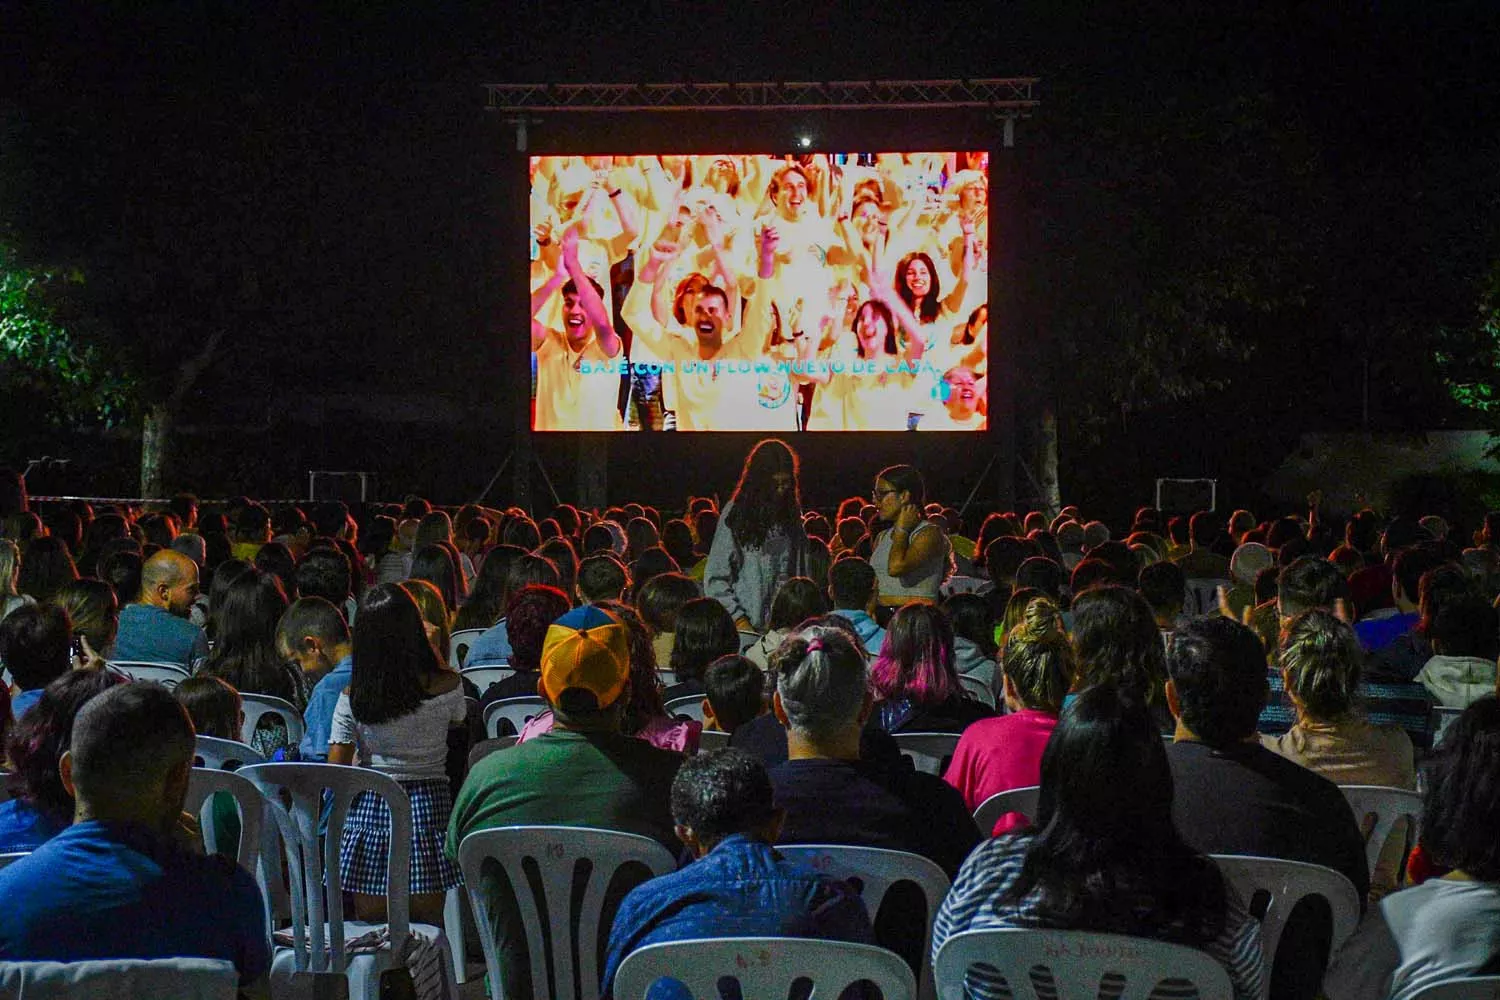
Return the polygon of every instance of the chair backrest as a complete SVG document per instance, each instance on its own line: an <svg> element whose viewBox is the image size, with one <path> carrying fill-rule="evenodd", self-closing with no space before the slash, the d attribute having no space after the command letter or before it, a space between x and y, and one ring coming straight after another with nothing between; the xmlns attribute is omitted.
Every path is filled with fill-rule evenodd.
<svg viewBox="0 0 1500 1000"><path fill-rule="evenodd" d="M1361 915L1361 901L1355 887L1344 875L1323 866L1274 858L1228 855L1210 855L1225 877L1249 906L1258 892L1267 893L1269 901L1261 921L1264 962L1266 971L1273 968L1278 945L1288 917L1301 900L1310 896L1321 896L1327 901L1332 915L1331 955L1353 933Z"/></svg>
<svg viewBox="0 0 1500 1000"><path fill-rule="evenodd" d="M990 796L979 805L974 812L975 823L982 835L988 837L1002 817L1011 813L1020 813L1028 819L1034 818L1039 797L1040 786L1029 786L1012 789Z"/></svg>
<svg viewBox="0 0 1500 1000"><path fill-rule="evenodd" d="M235 768L246 765L263 763L267 760L262 754L249 745L238 741L205 736L197 736L195 742L195 767L202 767L214 769L223 769L228 765Z"/></svg>
<svg viewBox="0 0 1500 1000"><path fill-rule="evenodd" d="M533 718L550 708L545 699L537 696L522 696L498 700L487 706L484 711L484 728L489 739L500 736L499 723L502 719L509 721L513 727L515 734L519 734L523 726Z"/></svg>
<svg viewBox="0 0 1500 1000"><path fill-rule="evenodd" d="M278 697L257 693L240 693L245 718L241 731L242 742L252 745L254 734L262 717L271 714L279 715L285 722L289 747L297 747L305 732L305 724L301 713L289 702Z"/></svg>
<svg viewBox="0 0 1500 1000"><path fill-rule="evenodd" d="M1189 983L1198 1000L1233 1000L1233 989L1226 970L1205 952L1190 947L1141 938L1085 931L994 929L956 933L942 944L933 960L938 1000L965 1000L965 979L971 977L991 995L1000 994L1002 980L1015 1000L1102 997L1101 981L1109 975L1108 995L1119 1000L1146 1000L1164 980L1173 982L1162 995L1179 996L1191 995L1180 984Z"/></svg>
<svg viewBox="0 0 1500 1000"><path fill-rule="evenodd" d="M220 959L177 957L151 960L122 959L73 962L0 962L0 995L35 1000L73 1000L80 997L171 997L183 1000L236 1000L239 976L231 961Z"/></svg>
<svg viewBox="0 0 1500 1000"><path fill-rule="evenodd" d="M214 821L212 802L215 793L223 792L232 796L239 810L240 832L236 861L247 873L259 875L259 863L263 841L262 827L266 805L257 787L240 774L215 767L194 767L191 772L188 791L183 808L199 820L206 851L210 854L219 853L218 839L221 833Z"/></svg>
<svg viewBox="0 0 1500 1000"><path fill-rule="evenodd" d="M994 691L988 685L978 678L967 674L959 674L959 681L965 693L969 698L981 702L993 710L997 704Z"/></svg>
<svg viewBox="0 0 1500 1000"><path fill-rule="evenodd" d="M141 681L154 681L162 684L170 689L174 689L180 682L189 678L191 673L183 666L171 663L142 661L111 661L110 665L134 680Z"/></svg>
<svg viewBox="0 0 1500 1000"><path fill-rule="evenodd" d="M951 760L960 736L956 733L915 732L893 734L903 756L909 758L918 771L941 776Z"/></svg>
<svg viewBox="0 0 1500 1000"><path fill-rule="evenodd" d="M1462 712L1462 708L1450 706L1434 705L1431 708L1428 728L1431 735L1431 745L1434 749L1438 747L1445 736L1447 730Z"/></svg>
<svg viewBox="0 0 1500 1000"><path fill-rule="evenodd" d="M487 629L473 628L455 631L450 636L450 644L449 665L453 670L461 669L467 657L468 652L474 640L484 633Z"/></svg>
<svg viewBox="0 0 1500 1000"><path fill-rule="evenodd" d="M482 740L471 748L468 757L468 768L471 769L481 760L493 753L514 746L518 740L518 736L512 735Z"/></svg>
<svg viewBox="0 0 1500 1000"><path fill-rule="evenodd" d="M740 647L739 652L743 654L763 638L761 634L754 631L744 630L738 630L739 645Z"/></svg>
<svg viewBox="0 0 1500 1000"><path fill-rule="evenodd" d="M536 1000L552 997L569 1000L598 997L601 970L597 965L601 932L607 936L608 926L601 924L606 892L619 869L629 863L641 863L656 877L676 870L676 859L663 845L647 837L610 830L561 826L517 826L476 831L465 836L459 846L459 862L474 913L491 983L502 982L488 894L483 889L483 870L488 860L498 861L511 885L532 890L516 892L517 911L525 930ZM573 900L576 877L586 869L588 878L574 919ZM549 929L553 958L549 971L542 926ZM541 893L527 872L534 869Z"/></svg>
<svg viewBox="0 0 1500 1000"><path fill-rule="evenodd" d="M837 845L778 845L777 850L785 856L799 860L821 873L848 882L856 888L873 920L889 890L898 883L911 882L922 892L926 906L926 926L921 948L922 964L920 975L923 996L932 996L932 973L930 961L932 929L939 909L952 884L941 867L925 857L907 852L859 846Z"/></svg>
<svg viewBox="0 0 1500 1000"><path fill-rule="evenodd" d="M1186 586L1184 611L1190 616L1198 616L1218 613L1218 604L1217 591L1219 587L1230 588L1234 583L1227 579L1208 579L1190 578L1185 581Z"/></svg>
<svg viewBox="0 0 1500 1000"><path fill-rule="evenodd" d="M1411 1000L1500 1000L1500 976L1477 976L1450 979L1435 983L1425 987L1412 994Z"/></svg>
<svg viewBox="0 0 1500 1000"><path fill-rule="evenodd" d="M899 955L872 945L802 938L743 937L686 940L650 945L630 953L617 968L612 994L618 1000L644 1000L654 983L664 978L680 982L696 1000L715 1000L720 996L719 981L726 977L737 980L741 996L758 1000L785 1000L795 982L805 979L813 982L813 997L838 997L849 985L863 981L872 982L885 1000L910 1000L917 994L911 969Z"/></svg>
<svg viewBox="0 0 1500 1000"><path fill-rule="evenodd" d="M657 674L659 683L664 687L670 687L678 683L679 681L676 671L664 668L659 668Z"/></svg>
<svg viewBox="0 0 1500 1000"><path fill-rule="evenodd" d="M290 875L295 968L298 972L344 972L347 967L339 869L339 855L345 821L356 796L368 791L383 799L391 815L390 851L387 862L387 914L392 953L400 953L409 935L409 868L412 839L412 812L408 794L394 779L368 768L312 763L266 763L245 768L235 773L253 782L266 801L285 849L284 860ZM331 793L325 838L318 837L325 790Z"/></svg>
<svg viewBox="0 0 1500 1000"><path fill-rule="evenodd" d="M500 665L490 665L465 668L461 670L461 675L473 683L482 697L490 686L514 676L516 671L508 666Z"/></svg>
<svg viewBox="0 0 1500 1000"><path fill-rule="evenodd" d="M705 698L701 695L691 695L675 698L665 703L665 709L668 716L676 717L683 716L700 722L704 721L704 714L702 703Z"/></svg>
<svg viewBox="0 0 1500 1000"><path fill-rule="evenodd" d="M1421 795L1413 790L1382 786L1357 785L1339 787L1351 806L1362 832L1366 832L1366 852L1369 871L1373 875L1383 849L1397 822L1404 818L1409 821L1406 828L1408 840L1415 840L1414 833L1420 822L1422 811Z"/></svg>
<svg viewBox="0 0 1500 1000"><path fill-rule="evenodd" d="M699 752L704 753L714 750L725 748L729 745L730 734L721 731L704 729L700 732L699 745Z"/></svg>
<svg viewBox="0 0 1500 1000"><path fill-rule="evenodd" d="M29 855L30 851L23 851L19 852L10 852L0 853L0 870L19 860Z"/></svg>

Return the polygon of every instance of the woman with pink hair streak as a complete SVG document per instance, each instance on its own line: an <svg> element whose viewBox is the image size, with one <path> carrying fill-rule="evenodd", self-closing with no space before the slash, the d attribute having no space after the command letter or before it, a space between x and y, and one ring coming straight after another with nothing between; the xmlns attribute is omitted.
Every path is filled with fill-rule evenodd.
<svg viewBox="0 0 1500 1000"><path fill-rule="evenodd" d="M870 723L888 732L962 732L969 724L994 715L988 707L965 696L954 663L952 626L939 607L911 603L899 609L890 624L880 652L870 671L870 685L877 702Z"/></svg>

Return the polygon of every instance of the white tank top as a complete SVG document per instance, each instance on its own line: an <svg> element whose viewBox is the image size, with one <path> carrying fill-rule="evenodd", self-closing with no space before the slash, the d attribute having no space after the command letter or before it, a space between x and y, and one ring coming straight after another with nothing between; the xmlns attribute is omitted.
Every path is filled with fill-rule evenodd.
<svg viewBox="0 0 1500 1000"><path fill-rule="evenodd" d="M915 600L937 603L940 596L940 589L948 564L949 547L946 537L932 558L925 563L899 576L893 576L887 571L892 540L891 530L887 529L878 535L870 560L877 577L877 588L881 603L892 607ZM913 529L908 539L909 544L920 533L927 529L938 530L932 522L924 520Z"/></svg>

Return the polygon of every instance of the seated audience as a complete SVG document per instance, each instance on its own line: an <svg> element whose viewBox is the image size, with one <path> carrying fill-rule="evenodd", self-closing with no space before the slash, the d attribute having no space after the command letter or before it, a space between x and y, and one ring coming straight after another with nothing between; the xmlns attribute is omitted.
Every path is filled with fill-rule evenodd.
<svg viewBox="0 0 1500 1000"><path fill-rule="evenodd" d="M739 636L734 620L721 602L713 598L704 597L690 600L677 611L671 657L666 665L675 679L663 693L664 700L670 701L676 698L704 694L702 674L712 662L722 656L739 653Z"/></svg>
<svg viewBox="0 0 1500 1000"><path fill-rule="evenodd" d="M1331 781L1262 747L1255 737L1256 720L1268 693L1263 646L1248 628L1223 617L1204 617L1177 632L1165 695L1176 722L1175 741L1167 750L1176 789L1172 810L1174 822L1188 844L1205 853L1273 857L1322 865L1347 876L1362 901L1368 895L1369 877L1363 841L1348 802ZM1316 994L1331 940L1325 904L1314 905L1305 903L1292 912L1271 973L1271 996L1308 999Z"/></svg>
<svg viewBox="0 0 1500 1000"><path fill-rule="evenodd" d="M442 923L443 894L461 883L458 867L443 854L443 841L453 804L446 769L451 744L466 752L466 709L459 675L442 662L429 642L416 603L402 585L380 585L365 595L353 632L353 652L349 686L337 699L329 737L328 763L370 767L398 781L412 801L411 919L430 924ZM364 792L356 798L346 821L340 853L340 877L345 892L353 893L357 919L374 921L384 919L391 822L388 805L374 793Z"/></svg>
<svg viewBox="0 0 1500 1000"><path fill-rule="evenodd" d="M993 715L991 708L966 696L953 663L953 631L946 616L934 605L911 603L899 609L893 617L881 653L870 667L870 687L876 698L872 724L889 733L914 732L961 732L971 723Z"/></svg>
<svg viewBox="0 0 1500 1000"><path fill-rule="evenodd" d="M525 554L516 557L507 574L505 587L506 597L502 609L507 606L515 594L528 585L542 585L561 589L562 581L556 565L550 560L537 555ZM512 654L506 619L502 616L471 642L464 666L506 666Z"/></svg>
<svg viewBox="0 0 1500 1000"><path fill-rule="evenodd" d="M1500 613L1477 595L1466 595L1449 600L1437 613L1428 632L1433 653L1416 677L1439 705L1462 708L1483 696L1495 692L1497 677L1496 653L1500 651Z"/></svg>
<svg viewBox="0 0 1500 1000"><path fill-rule="evenodd" d="M197 736L240 741L245 718L241 696L232 686L217 677L198 675L182 682L172 692L187 711ZM241 827L239 811L232 794L220 791L212 796L211 816L216 835L216 853L236 859ZM253 761L226 761L225 769L233 770ZM194 766L203 766L200 758L195 754Z"/></svg>
<svg viewBox="0 0 1500 1000"><path fill-rule="evenodd" d="M1200 510L1192 515L1189 521L1189 547L1187 551L1173 556L1172 560L1182 571L1184 577L1190 579L1227 580L1230 575L1230 564L1226 557L1213 551L1213 546L1222 534L1218 514Z"/></svg>
<svg viewBox="0 0 1500 1000"><path fill-rule="evenodd" d="M804 937L874 944L870 918L861 899L851 886L784 857L775 851L783 815L773 804L772 787L764 765L757 758L731 748L686 759L671 786L671 807L676 833L696 859L683 870L646 881L628 893L613 921L601 991L608 998L619 963L632 952L647 945L690 939L745 936Z"/></svg>
<svg viewBox="0 0 1500 1000"><path fill-rule="evenodd" d="M624 735L620 730L631 683L629 630L619 620L594 605L571 610L549 628L542 652L539 691L553 709L553 729L503 752L489 754L474 765L459 792L447 833L446 854L454 860L463 837L479 829L530 824L602 827L652 837L676 854L681 848L670 813L668 792L684 756ZM508 996L533 996L524 930L508 883L497 874L488 874L481 889L491 900L495 934Z"/></svg>
<svg viewBox="0 0 1500 1000"><path fill-rule="evenodd" d="M1381 609L1364 616L1355 624L1354 629L1362 648L1371 653L1385 649L1416 626L1420 620L1419 597L1420 580L1424 574L1444 562L1441 552L1433 546L1417 545L1403 550L1395 556L1392 569L1391 593L1393 606L1387 609Z"/></svg>
<svg viewBox="0 0 1500 1000"><path fill-rule="evenodd" d="M1143 567L1137 576L1137 588L1149 607L1165 650L1170 652L1172 637L1183 617L1187 596L1186 580L1179 565L1169 561L1159 561Z"/></svg>
<svg viewBox="0 0 1500 1000"><path fill-rule="evenodd" d="M156 662L175 664L194 672L208 657L208 643L204 631L187 620L189 612L198 592L198 569L191 559L171 549L153 554L142 566L140 588L135 600L121 609L114 653L115 661Z"/></svg>
<svg viewBox="0 0 1500 1000"><path fill-rule="evenodd" d="M1082 594L1074 601L1071 637L1078 671L1073 690L1080 691L1096 684L1112 684L1123 694L1136 698L1150 710L1164 733L1173 729L1165 698L1166 657L1163 643L1150 607L1138 593L1124 586L1102 585Z"/></svg>
<svg viewBox="0 0 1500 1000"><path fill-rule="evenodd" d="M536 697L539 666L543 644L550 625L569 610L569 601L560 588L532 583L523 587L514 594L504 616L511 650L509 667L516 672L511 676L490 685L481 696L481 709L499 700L523 696ZM507 730L509 723L505 722L499 735L514 735L514 729Z"/></svg>
<svg viewBox="0 0 1500 1000"><path fill-rule="evenodd" d="M1077 929L1155 939L1201 949L1221 964L1230 977L1236 1000L1261 998L1263 957L1259 926L1237 893L1173 822L1174 802L1180 802L1153 718L1139 701L1102 684L1085 690L1065 710L1042 757L1040 798L1034 822L1022 830L985 841L965 862L939 912L932 942L933 956L955 934L973 930L1023 928ZM984 998L1009 997L1011 991L980 965L967 976L967 995Z"/></svg>
<svg viewBox="0 0 1500 1000"><path fill-rule="evenodd" d="M10 798L0 804L0 853L32 851L71 824L75 803L71 792L62 784L58 769L59 758L70 746L73 722L78 712L90 698L124 681L118 676L102 670L74 670L50 682L25 718L16 721L7 736L6 759L11 773L7 778Z"/></svg>
<svg viewBox="0 0 1500 1000"><path fill-rule="evenodd" d="M1387 683L1417 683L1415 678L1433 654L1429 634L1438 613L1447 601L1473 594L1474 584L1466 570L1456 565L1445 564L1424 572L1418 584L1419 621L1411 630L1371 654L1367 666L1367 674L1372 681Z"/></svg>
<svg viewBox="0 0 1500 1000"><path fill-rule="evenodd" d="M998 647L995 637L995 624L989 599L981 595L960 593L949 596L941 603L941 609L950 622L954 636L954 666L957 673L978 680L987 688L997 693L997 663Z"/></svg>
<svg viewBox="0 0 1500 1000"><path fill-rule="evenodd" d="M54 603L67 611L74 635L85 657L98 656L107 658L111 656L118 627L119 607L115 592L110 585L100 580L85 577L65 584L54 597Z"/></svg>
<svg viewBox="0 0 1500 1000"><path fill-rule="evenodd" d="M653 646L657 663L660 667L670 664L675 638L677 614L688 602L703 597L701 582L679 573L661 573L646 580L635 577L636 590L634 604L653 636Z"/></svg>
<svg viewBox="0 0 1500 1000"><path fill-rule="evenodd" d="M40 700L45 687L73 667L71 646L72 632L67 612L53 603L26 605L0 622L0 662L9 672L17 691L10 700L13 717L19 721Z"/></svg>
<svg viewBox="0 0 1500 1000"><path fill-rule="evenodd" d="M201 672L221 678L243 694L268 695L286 701L300 713L305 706L306 698L303 675L283 658L277 647L277 627L289 606L279 577L252 569L236 578L213 613L215 644ZM250 742L263 755L272 760L289 747L289 723L275 714L262 717Z"/></svg>
<svg viewBox="0 0 1500 1000"><path fill-rule="evenodd" d="M866 559L850 554L837 559L829 570L829 590L833 612L847 619L853 625L866 652L872 656L879 653L886 633L874 617L878 606L877 578L874 570Z"/></svg>
<svg viewBox="0 0 1500 1000"><path fill-rule="evenodd" d="M479 568L468 597L454 618L454 631L492 628L502 617L511 595L508 583L509 572L515 561L528 553L517 546L497 545L490 549Z"/></svg>
<svg viewBox="0 0 1500 1000"><path fill-rule="evenodd" d="M1260 737L1266 747L1340 785L1376 785L1412 789L1416 787L1414 751L1410 737L1398 726L1373 724L1362 709L1358 692L1363 652L1351 628L1326 611L1312 610L1293 618L1283 629L1280 651L1280 673L1296 714L1296 723L1285 735ZM1406 836L1405 822L1401 821L1391 835L1371 880L1370 899L1373 903L1397 888Z"/></svg>
<svg viewBox="0 0 1500 1000"><path fill-rule="evenodd" d="M296 664L302 674L303 686L311 688L304 712L304 734L299 747L300 760L326 763L333 716L339 697L349 685L352 671L353 649L350 633L343 614L338 607L321 597L302 597L292 604L281 618L276 628L276 650L283 659Z"/></svg>
<svg viewBox="0 0 1500 1000"><path fill-rule="evenodd" d="M194 730L185 710L163 686L149 683L120 684L87 701L74 720L71 744L58 763L62 785L75 797L73 825L0 873L0 960L61 961L124 958L146 959L185 956L227 959L238 969L242 989L263 996L270 957L265 911L254 878L223 857L200 857L182 842L180 823L194 751Z"/></svg>
<svg viewBox="0 0 1500 1000"><path fill-rule="evenodd" d="M763 669L768 665L770 655L784 638L801 623L826 612L827 606L821 588L809 577L792 577L778 587L773 598L766 632L746 650L744 655Z"/></svg>
<svg viewBox="0 0 1500 1000"><path fill-rule="evenodd" d="M705 696L702 704L705 728L733 735L743 724L766 713L768 709L765 698L766 673L747 657L732 654L720 658L711 664L704 676Z"/></svg>
<svg viewBox="0 0 1500 1000"><path fill-rule="evenodd" d="M585 603L598 603L602 601L618 601L623 600L630 581L624 563L612 555L603 553L590 556L582 560L579 565L577 587L580 599Z"/></svg>
<svg viewBox="0 0 1500 1000"><path fill-rule="evenodd" d="M353 575L349 558L335 546L323 543L307 553L297 565L295 575L296 591L300 599L312 597L322 598L340 611L351 622L358 605L354 597Z"/></svg>
<svg viewBox="0 0 1500 1000"><path fill-rule="evenodd" d="M1386 896L1340 950L1323 981L1323 993L1331 1000L1409 1000L1427 986L1454 978L1500 972L1500 824L1500 702L1488 696L1472 703L1454 723L1448 737L1429 761L1421 827L1424 848L1449 874Z"/></svg>
<svg viewBox="0 0 1500 1000"><path fill-rule="evenodd" d="M25 544L18 584L20 591L39 602L49 602L65 583L77 579L78 574L71 555L62 539L46 535L33 538Z"/></svg>
<svg viewBox="0 0 1500 1000"><path fill-rule="evenodd" d="M963 795L966 808L972 811L995 793L1039 785L1042 754L1056 726L1059 713L1075 671L1074 658L1056 606L1046 599L1035 600L1027 607L1026 619L1007 636L1001 660L1005 716L977 721L963 732L944 778ZM1026 818L1015 812L1000 817L991 832L998 835L1024 823Z"/></svg>
<svg viewBox="0 0 1500 1000"><path fill-rule="evenodd" d="M7 538L0 538L0 621L21 607L35 603L34 598L20 592L18 584L21 564L21 557L19 548L15 541Z"/></svg>

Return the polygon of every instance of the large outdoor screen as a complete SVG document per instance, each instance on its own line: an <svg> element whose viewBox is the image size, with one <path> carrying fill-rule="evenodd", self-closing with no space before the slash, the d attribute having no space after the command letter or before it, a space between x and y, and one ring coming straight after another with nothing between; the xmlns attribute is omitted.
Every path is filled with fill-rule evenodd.
<svg viewBox="0 0 1500 1000"><path fill-rule="evenodd" d="M530 159L532 423L538 431L984 431L988 417L988 154L970 152L755 155L543 156Z"/></svg>

